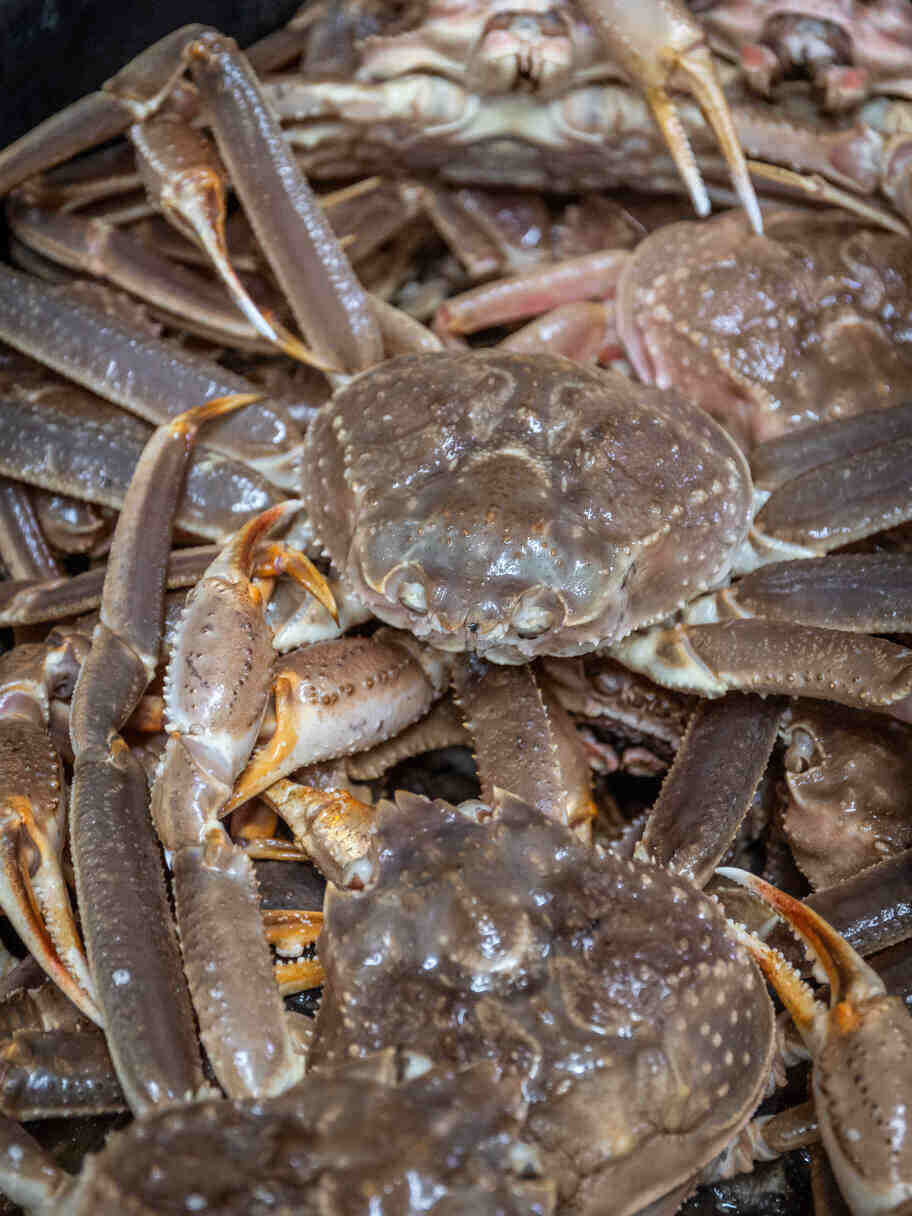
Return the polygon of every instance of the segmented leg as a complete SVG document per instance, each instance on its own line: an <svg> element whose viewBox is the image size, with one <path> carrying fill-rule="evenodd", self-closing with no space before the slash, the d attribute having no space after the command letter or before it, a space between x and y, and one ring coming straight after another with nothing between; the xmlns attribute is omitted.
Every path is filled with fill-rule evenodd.
<svg viewBox="0 0 912 1216"><path fill-rule="evenodd" d="M668 686L717 697L730 689L820 697L858 708L882 709L907 722L912 712L912 650L856 631L863 620L878 632L888 632L904 619L910 566L901 560L887 564L893 581L858 604L860 591L842 608L832 602L824 606L828 591L826 562L816 564L816 617L825 613L829 628L783 621L784 610L749 620L748 608L739 608L737 591L709 594L691 603L680 624L637 631L611 647L611 653L628 666ZM901 406L796 433L760 445L751 456L759 512L733 563L734 573L749 573L782 557L811 558L909 519L912 514L912 442L909 406ZM851 578L853 563L841 556L834 567L836 581ZM797 616L807 618L807 597ZM777 599L767 580L768 594Z"/></svg>
<svg viewBox="0 0 912 1216"><path fill-rule="evenodd" d="M160 852L148 813L148 790L144 771L118 733L156 670L162 619L164 571L170 545L171 522L195 431L200 423L250 399L241 397L209 402L159 429L144 451L128 491L109 558L99 623L74 691L70 719L74 764L70 819L70 839L88 956L115 1066L131 1109L138 1113L154 1105L183 1102L204 1088L201 1062L165 885Z"/></svg>
<svg viewBox="0 0 912 1216"><path fill-rule="evenodd" d="M166 682L167 727L171 734L153 794L153 815L161 840L171 856L176 909L184 962L204 1044L220 1082L231 1096L276 1094L294 1084L302 1076L303 1062L287 1032L283 1007L273 979L271 959L259 912L256 881L251 862L242 849L233 845L217 816L225 812L233 783L249 755L265 712L272 671L272 646L261 593L250 580L258 540L266 531L289 513L289 504L280 505L255 518L233 538L189 596ZM302 557L294 572L332 610L332 600L318 572Z"/></svg>
<svg viewBox="0 0 912 1216"><path fill-rule="evenodd" d="M792 1016L814 1059L813 1093L821 1135L842 1193L856 1216L905 1210L912 1199L912 1147L905 1133L909 1094L912 1089L912 1022L902 1000L887 995L882 980L821 917L807 907L749 873L723 868L718 872L749 888L785 918L824 968L830 983L830 1004L827 1010L777 953L742 930L739 937L758 962Z"/></svg>
<svg viewBox="0 0 912 1216"><path fill-rule="evenodd" d="M677 0L654 0L650 3L632 4L625 0L581 0L581 6L606 46L641 87L666 140L699 215L709 215L710 205L696 162L667 89L677 78L685 81L714 130L730 170L735 189L756 233L762 232L762 218L727 101L724 97L701 26Z"/></svg>
<svg viewBox="0 0 912 1216"><path fill-rule="evenodd" d="M72 641L58 645L26 645L18 648L0 658L0 903L30 953L86 1016L101 1025L102 1017L76 925L60 861L65 826L64 787L61 761L48 732L50 698L73 686L84 652Z"/></svg>

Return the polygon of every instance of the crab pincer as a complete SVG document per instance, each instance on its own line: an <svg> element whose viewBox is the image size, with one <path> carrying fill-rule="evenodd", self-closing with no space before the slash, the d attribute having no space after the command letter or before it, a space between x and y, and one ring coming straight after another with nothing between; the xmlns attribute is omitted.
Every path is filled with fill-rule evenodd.
<svg viewBox="0 0 912 1216"><path fill-rule="evenodd" d="M203 1077L191 1008L184 981L157 842L148 813L147 781L142 767L119 733L156 670L162 622L164 574L170 546L170 530L184 471L198 426L204 421L251 401L250 395L236 395L199 406L158 429L145 448L128 491L113 540L103 592L100 619L74 689L70 719L74 772L70 813L70 838L87 952L114 1064L131 1108L137 1113L154 1105L180 1102L203 1089Z"/></svg>
<svg viewBox="0 0 912 1216"><path fill-rule="evenodd" d="M95 1000L94 987L82 947L59 858L65 826L64 785L60 758L49 734L50 698L73 684L81 658L77 639L68 639L58 645L33 644L17 648L0 658L0 904L31 954L81 1011L100 1025L102 1017Z"/></svg>
<svg viewBox="0 0 912 1216"><path fill-rule="evenodd" d="M301 1078L304 1065L289 1036L259 910L256 880L249 857L231 841L219 820L259 732L272 679L273 655L263 596L251 579L263 535L299 504L278 504L251 521L234 536L189 597L166 679L166 718L169 739L152 797L152 813L162 842L170 857L184 962L204 1044L220 1082L231 1097L276 1095ZM335 604L319 573L300 555L286 567L333 613ZM267 553L268 571L276 569L277 555Z"/></svg>
<svg viewBox="0 0 912 1216"><path fill-rule="evenodd" d="M722 867L716 872L750 889L787 920L825 970L830 983L830 1004L827 1010L779 953L743 930L737 931L742 944L750 951L787 1008L814 1059L812 1087L821 1136L842 1193L855 1216L908 1212L912 1203L912 1151L908 1127L909 1095L912 1090L912 1023L902 998L888 995L883 981L829 924L812 909L747 872Z"/></svg>

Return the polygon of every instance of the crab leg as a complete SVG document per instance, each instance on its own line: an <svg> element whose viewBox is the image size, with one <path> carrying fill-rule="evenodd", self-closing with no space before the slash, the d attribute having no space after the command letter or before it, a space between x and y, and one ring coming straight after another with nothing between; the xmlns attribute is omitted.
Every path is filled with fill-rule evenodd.
<svg viewBox="0 0 912 1216"><path fill-rule="evenodd" d="M183 68L181 53L205 28L200 25L187 25L156 42L105 83L103 91L90 94L48 119L8 147L0 156L0 195L4 195L25 179L80 152L117 136L129 126L154 112L171 91Z"/></svg>
<svg viewBox="0 0 912 1216"><path fill-rule="evenodd" d="M811 909L744 871L722 868L719 873L749 888L783 916L825 969L830 983L830 1007L827 1011L779 955L742 930L738 937L755 958L782 999L814 1057L813 1091L821 1135L841 1190L855 1216L903 1211L912 1199L912 1147L908 1133L908 1097L912 1087L912 1022L901 998L888 996L882 980L823 919Z"/></svg>
<svg viewBox="0 0 912 1216"><path fill-rule="evenodd" d="M91 306L73 292L48 285L0 266L0 339L79 384L157 425L190 405L226 395L256 391L254 385L217 364L176 350L174 346L152 337L140 326ZM297 448L301 438L280 403L259 397L252 406L211 426L207 435L208 445L250 465L280 487L298 486Z"/></svg>
<svg viewBox="0 0 912 1216"><path fill-rule="evenodd" d="M225 279L225 266L230 273L229 287L234 303L220 286L199 272L173 262L147 247L143 242L102 219L66 214L13 202L7 207L11 230L24 244L56 263L97 276L140 297L150 305L182 320L191 330L195 326L221 336L222 341L244 348L252 343L263 350L262 339L302 362L318 363L305 347L277 324L271 325L253 303L227 262L227 250L217 265Z"/></svg>
<svg viewBox="0 0 912 1216"><path fill-rule="evenodd" d="M382 359L382 343L366 296L352 271L286 143L279 126L263 98L255 76L233 41L210 32L193 41L186 52L195 80L208 107L220 152L264 251L287 296L300 327L319 358L346 372L360 371Z"/></svg>
<svg viewBox="0 0 912 1216"><path fill-rule="evenodd" d="M82 614L96 608L100 603L105 572L103 568L96 568L69 578L57 578L41 581L30 579L17 579L0 582L0 626L31 624L61 619ZM169 557L165 585L168 590L193 585L210 565L217 551L214 546L201 546L174 551Z"/></svg>
<svg viewBox="0 0 912 1216"><path fill-rule="evenodd" d="M31 645L17 648L0 659L0 883L0 901L7 916L38 963L86 1015L101 1025L101 1017L59 860L64 824L64 785L60 758L48 734L50 696L74 680L80 658L77 647L68 641L58 646Z"/></svg>
<svg viewBox="0 0 912 1216"><path fill-rule="evenodd" d="M446 657L418 644L406 634L384 628L368 640L352 638L317 643L285 657L275 679L276 728L272 739L257 751L239 779L223 813L228 813L298 768L369 747L391 737L426 713L434 699L444 691L448 681Z"/></svg>
<svg viewBox="0 0 912 1216"><path fill-rule="evenodd" d="M433 327L440 336L472 333L483 328L525 319L561 305L586 300L611 298L615 296L622 271L629 260L629 252L622 250L608 250L565 260L556 265L546 266L475 288L449 300L438 309Z"/></svg>
<svg viewBox="0 0 912 1216"><path fill-rule="evenodd" d="M117 732L129 716L157 666L163 606L163 573L170 543L170 525L195 430L202 421L245 403L247 397L210 401L158 430L142 455L117 526L104 587L100 620L74 691L70 719L74 758L70 835L84 934L114 1063L131 1109L139 1112L155 1105L181 1102L203 1089L203 1079L190 1004L184 982L157 843L147 811L147 787L144 771Z"/></svg>
<svg viewBox="0 0 912 1216"><path fill-rule="evenodd" d="M670 82L684 78L716 134L731 173L733 184L755 232L762 233L762 218L729 108L715 71L703 29L678 0L656 0L643 4L632 4L625 0L581 0L581 7L606 46L642 89L666 141L699 215L709 215L709 201L685 133L667 90Z"/></svg>
<svg viewBox="0 0 912 1216"><path fill-rule="evenodd" d="M701 887L707 882L734 837L750 804L775 742L783 705L779 699L762 700L754 697L730 693L719 700L702 703L694 713L682 743L649 816L643 837L634 854L642 860L650 859L675 873L684 874Z"/></svg>
<svg viewBox="0 0 912 1216"><path fill-rule="evenodd" d="M131 138L137 153L138 166L150 197L175 227L195 240L207 253L236 305L258 333L293 358L327 369L304 345L275 320L265 316L250 297L234 270L229 259L225 231L227 189L224 172L210 139L189 124L181 114L167 111L131 128Z"/></svg>
<svg viewBox="0 0 912 1216"><path fill-rule="evenodd" d="M912 937L912 849L869 867L852 877L810 895L803 901L818 915L825 919L863 956L887 949Z"/></svg>
<svg viewBox="0 0 912 1216"><path fill-rule="evenodd" d="M119 510L144 447L151 433L149 426L82 390L53 382L34 385L18 383L0 392L0 472L52 491L69 493ZM203 451L192 458L177 513L177 524L196 535L219 540L237 528L243 519L275 502L276 489L247 465L211 451Z"/></svg>
<svg viewBox="0 0 912 1216"><path fill-rule="evenodd" d="M60 577L60 566L52 553L42 532L28 490L16 482L0 476L0 557L11 579L54 579Z"/></svg>
<svg viewBox="0 0 912 1216"><path fill-rule="evenodd" d="M742 617L736 597L708 596L693 605L682 623L668 628L656 627L629 635L610 650L620 661L662 683L713 697L731 689L820 697L856 707L884 710L905 721L912 715L912 651L882 639L843 631L840 616L844 610L849 629L857 629L860 616L872 620L880 631L888 631L904 618L909 566L897 562L891 591L873 595L866 605L831 606L828 622L841 628L827 628L763 618L719 620L729 608ZM748 572L786 555L809 558L912 518L910 407L900 406L787 436L757 448L761 483L754 492L762 506L732 563L735 572ZM825 565L817 566L818 598L826 594ZM846 562L839 559L836 577L847 572Z"/></svg>
<svg viewBox="0 0 912 1216"><path fill-rule="evenodd" d="M668 686L715 697L737 689L765 694L778 693L827 699L858 708L881 710L908 722L912 716L912 650L879 638L775 621L743 619L705 625L680 625L665 629L657 627L635 633L610 647L609 652L630 667Z"/></svg>
<svg viewBox="0 0 912 1216"><path fill-rule="evenodd" d="M746 575L729 588L694 600L683 613L686 622L703 623L730 618L758 617L792 621L796 623L863 633L912 633L912 603L909 592L912 585L912 562L908 554L878 553L870 554L844 554L771 564Z"/></svg>
<svg viewBox="0 0 912 1216"><path fill-rule="evenodd" d="M297 503L276 506L245 525L190 595L166 681L166 706L170 736L152 797L153 816L162 842L172 856L173 885L185 967L200 1023L201 1037L221 1083L231 1096L275 1094L284 1090L301 1076L302 1066L287 1031L259 911L256 882L250 860L231 841L217 817L223 812L234 780L249 755L265 712L273 656L261 593L249 579L258 539ZM302 558L295 575L331 608L327 590L315 570Z"/></svg>
<svg viewBox="0 0 912 1216"><path fill-rule="evenodd" d="M84 1025L80 1029L18 1030L0 1049L0 1110L4 1115L21 1120L30 1120L67 1115L85 1115L124 1111L126 1106L119 1082L113 1068L104 1035L99 1029Z"/></svg>
<svg viewBox="0 0 912 1216"><path fill-rule="evenodd" d="M585 843L590 843L596 808L591 795L591 779L585 749L565 709L531 666L488 666L481 676L464 671L457 680L457 699L466 716L466 726L474 740L483 800L493 805L496 787L506 790L532 804L549 817L572 828Z"/></svg>

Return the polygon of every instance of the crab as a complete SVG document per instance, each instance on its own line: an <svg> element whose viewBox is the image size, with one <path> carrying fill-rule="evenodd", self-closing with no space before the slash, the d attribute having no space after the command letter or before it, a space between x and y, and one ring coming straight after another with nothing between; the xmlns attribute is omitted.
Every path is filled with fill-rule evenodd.
<svg viewBox="0 0 912 1216"><path fill-rule="evenodd" d="M844 110L871 96L881 94L912 98L912 76L909 69L909 49L912 44L912 15L903 0L889 0L873 5L862 5L849 0L698 0L693 4L717 51L736 57L749 87L767 96L781 78L807 74L822 93L827 110Z"/></svg>
<svg viewBox="0 0 912 1216"><path fill-rule="evenodd" d="M613 32L588 4L523 7L466 3L454 12L443 5L414 10L386 27L356 3L345 7L330 40L306 20L299 21L299 40L290 39L266 63L269 67L302 52L300 76L284 75L265 84L309 175L344 176L353 160L366 172L385 172L391 163L411 172L430 170L449 182L546 188L557 179L566 188L590 190L623 185L649 190L676 191L675 175L662 147L649 135L648 109L627 82L643 83L642 66L631 53L636 20L619 6L610 16L624 19ZM741 93L739 73L721 68L730 99L730 127L721 141L740 198L746 199L740 165L728 150L732 137L757 159L747 163L751 174L788 191L827 196L829 185L867 196L879 190L909 216L908 141L904 122L910 35L904 4L815 4L808 26L838 25L836 57L853 58L844 45L857 38L858 56L841 78L830 72L829 101L839 92L848 103L852 75L857 88L867 65L872 86L901 98L895 102L876 100L835 119L809 95L773 94L776 108L762 108ZM696 108L679 102L673 115L655 77L644 90L648 105L680 133L680 140L661 122L679 174L701 215L709 210L703 182L687 168L683 140L691 139L706 177L718 180L719 166ZM729 55L751 32L760 37L767 17L780 17L785 4L699 4L696 15L706 26L685 36L702 53L709 40ZM681 57L678 75L666 78L673 86L688 70ZM705 110L701 86L691 79L691 89ZM612 50L611 60L594 49L600 40ZM339 84L333 73L338 62L348 79ZM789 48L801 58L799 33ZM856 103L867 95L863 89L850 97Z"/></svg>
<svg viewBox="0 0 912 1216"><path fill-rule="evenodd" d="M841 211L809 212L784 208L766 211L763 236L752 234L741 213L730 212L705 223L665 223L630 251L606 251L483 285L449 299L438 309L433 328L451 346L477 331L545 314L509 337L504 346L519 351L545 346L583 361L627 359L642 382L679 390L719 420L747 449L790 431L901 402L912 384L912 364L906 344L912 274L909 238L875 229Z"/></svg>
<svg viewBox="0 0 912 1216"><path fill-rule="evenodd" d="M215 1098L188 1108L152 1113L112 1139L75 1180L63 1172L20 1127L4 1120L5 1158L19 1164L18 1171L4 1170L4 1186L33 1213L108 1216L126 1210L158 1216L204 1210L228 1214L357 1212L466 1211L514 1216L547 1216L554 1211L554 1187L542 1174L534 1150L522 1140L522 1120L527 1103L517 1084L484 1065L459 1071L429 1070L429 1062L413 1053L384 1052L358 1067L321 1070L281 1097L241 1103Z"/></svg>
<svg viewBox="0 0 912 1216"><path fill-rule="evenodd" d="M668 617L682 602L682 580L670 575L684 552L670 535L665 516L675 471L662 464L667 453L692 452L694 461L682 471L678 517L688 523L686 593L710 590L727 572L747 532L750 489L744 458L723 431L692 407L605 373L584 371L559 358L494 354L482 356L416 355L362 374L322 412L308 439L308 468L316 474L308 489L316 531L342 574L356 574L355 596L382 615L449 649L466 649L483 658L519 663L536 654L578 654L602 644L621 645L628 631ZM742 651L784 643L760 677L750 672L749 653L733 676L721 670L709 681L701 671L698 690L717 694L730 683L793 691L795 658L814 646L803 686L827 695L890 704L905 713L907 651L874 642L856 642L812 632L689 626L675 630L675 640L747 638ZM217 38L194 40L193 57L202 76L224 70L239 82L222 135L239 165L252 117L270 138L278 173L264 182L271 191L283 176L292 183L291 197L279 195L279 209L310 211L306 195L291 173L244 67ZM325 244L323 229L311 225L340 290L329 322L317 317L311 325L334 359L356 372L382 344L334 246ZM612 529L604 513L635 512L633 503L592 506L598 495L587 478L615 472L644 493L643 516L612 551L600 552L597 565L586 561L586 528L595 514ZM421 507L429 431L440 435L440 473L456 474L457 495L444 502L455 562L438 577L422 529L433 528ZM402 399L415 419L403 450L359 450L351 417L381 429ZM864 532L909 510L902 439L879 459L899 467L897 498L860 519L857 509L840 534ZM556 517L517 513L507 534L492 527L507 516L506 491L539 508L576 488L583 520ZM463 391L474 383L471 438L447 414L453 384ZM626 428L634 442L635 476L611 458L612 433ZM541 576L523 584L518 568L524 555L558 566L558 579ZM655 651L680 683L681 662L668 644L653 637L644 647ZM822 474L844 486L855 467L835 463L829 450ZM826 644L842 667L834 679L817 661ZM870 688L865 681L891 663L898 680ZM869 447L897 421L892 411L877 421ZM405 562L397 530L414 533L416 547ZM494 499L479 510L478 488L489 486ZM447 467L462 453L468 461L467 472ZM520 409L510 416L511 396L519 390ZM482 557L478 576L471 569L474 556ZM573 568L569 581L560 570L561 562ZM396 392L385 406L377 394ZM346 311L356 318L346 330Z"/></svg>

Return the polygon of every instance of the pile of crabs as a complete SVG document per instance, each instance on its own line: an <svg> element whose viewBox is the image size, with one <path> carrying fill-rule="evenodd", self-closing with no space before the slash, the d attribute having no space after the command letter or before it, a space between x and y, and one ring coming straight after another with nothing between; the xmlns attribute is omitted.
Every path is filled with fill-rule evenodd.
<svg viewBox="0 0 912 1216"><path fill-rule="evenodd" d="M908 949L912 828L912 240L912 9L902 0L577 0L325 1L243 54L230 39L197 25L175 30L91 94L0 153L10 264L0 266L0 620L14 643L0 658L0 903L9 922L0 986L0 1190L29 1213L488 1213L656 1216L711 1210L715 1185L740 1212L799 1210L782 1166L757 1166L791 1150L811 1165L802 1211L863 1214L912 1212L912 985ZM71 1176L20 1124L121 1112L120 1129Z"/></svg>

